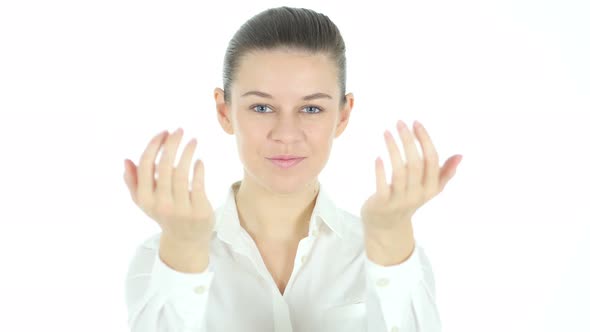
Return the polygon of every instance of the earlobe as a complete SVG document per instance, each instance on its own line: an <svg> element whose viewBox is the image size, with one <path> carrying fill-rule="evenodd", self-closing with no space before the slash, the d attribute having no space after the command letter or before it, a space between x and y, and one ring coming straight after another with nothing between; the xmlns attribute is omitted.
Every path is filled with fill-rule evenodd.
<svg viewBox="0 0 590 332"><path fill-rule="evenodd" d="M228 111L227 106L224 104L218 104L217 107L217 117L220 124L225 132L229 134L233 134L233 127L231 121L230 115Z"/></svg>

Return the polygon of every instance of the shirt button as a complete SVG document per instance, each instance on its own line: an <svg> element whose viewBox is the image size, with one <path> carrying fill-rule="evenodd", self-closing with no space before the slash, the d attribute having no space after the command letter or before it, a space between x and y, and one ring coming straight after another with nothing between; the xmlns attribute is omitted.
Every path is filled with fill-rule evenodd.
<svg viewBox="0 0 590 332"><path fill-rule="evenodd" d="M393 326L391 330L391 332L397 332L400 330L395 326Z"/></svg>
<svg viewBox="0 0 590 332"><path fill-rule="evenodd" d="M194 288L194 292L197 294L203 294L206 290L206 286L201 286L203 285L199 286L198 286Z"/></svg>
<svg viewBox="0 0 590 332"><path fill-rule="evenodd" d="M385 287L389 284L389 280L385 278L382 278L378 279L376 283L377 285L377 286L381 287Z"/></svg>
<svg viewBox="0 0 590 332"><path fill-rule="evenodd" d="M301 263L305 263L306 262L308 257L306 256L308 255L303 255L301 258Z"/></svg>
<svg viewBox="0 0 590 332"><path fill-rule="evenodd" d="M315 228L312 232L312 234L315 238L316 236L317 238L318 232Z"/></svg>

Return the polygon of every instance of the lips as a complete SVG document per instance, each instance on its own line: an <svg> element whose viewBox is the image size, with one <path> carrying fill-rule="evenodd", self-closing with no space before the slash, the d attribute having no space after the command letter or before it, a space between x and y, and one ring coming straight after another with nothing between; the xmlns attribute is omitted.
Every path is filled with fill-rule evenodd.
<svg viewBox="0 0 590 332"><path fill-rule="evenodd" d="M300 159L304 157L293 155L278 155L276 156L271 157L268 159L275 160L287 160Z"/></svg>
<svg viewBox="0 0 590 332"><path fill-rule="evenodd" d="M285 169L294 166L304 159L306 159L303 157L299 157L297 158L284 159L276 158L268 158L272 163L281 168Z"/></svg>

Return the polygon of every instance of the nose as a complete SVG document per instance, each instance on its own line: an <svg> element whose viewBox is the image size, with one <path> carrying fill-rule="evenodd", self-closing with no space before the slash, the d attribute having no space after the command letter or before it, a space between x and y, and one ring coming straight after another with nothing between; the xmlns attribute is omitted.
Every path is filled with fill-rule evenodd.
<svg viewBox="0 0 590 332"><path fill-rule="evenodd" d="M287 143L296 141L301 140L303 136L303 132L298 115L286 114L281 114L277 119L270 134L270 138L274 140L281 141Z"/></svg>

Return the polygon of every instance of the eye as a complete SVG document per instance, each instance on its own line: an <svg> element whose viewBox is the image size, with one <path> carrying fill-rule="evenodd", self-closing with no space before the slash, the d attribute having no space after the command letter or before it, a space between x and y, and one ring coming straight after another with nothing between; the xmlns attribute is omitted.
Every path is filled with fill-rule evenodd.
<svg viewBox="0 0 590 332"><path fill-rule="evenodd" d="M257 104L250 108L255 110L254 111L254 112L259 113L269 113L267 112L263 112L265 111L260 112L256 111L260 108L257 107L261 107L263 108L269 106L267 105Z"/></svg>
<svg viewBox="0 0 590 332"><path fill-rule="evenodd" d="M264 110L265 106L267 109L268 105L262 104L256 104L249 108L251 109L256 113L271 113L269 112L265 112ZM304 109L315 109L316 111L309 112L305 112L303 113L312 114L317 114L323 112L323 109L320 107L309 105L310 106L305 106ZM261 110L263 111L258 111Z"/></svg>
<svg viewBox="0 0 590 332"><path fill-rule="evenodd" d="M323 109L319 107L315 106L307 106L304 108L309 108L318 110L315 112L309 112L307 113L313 114L317 114L323 112Z"/></svg>

